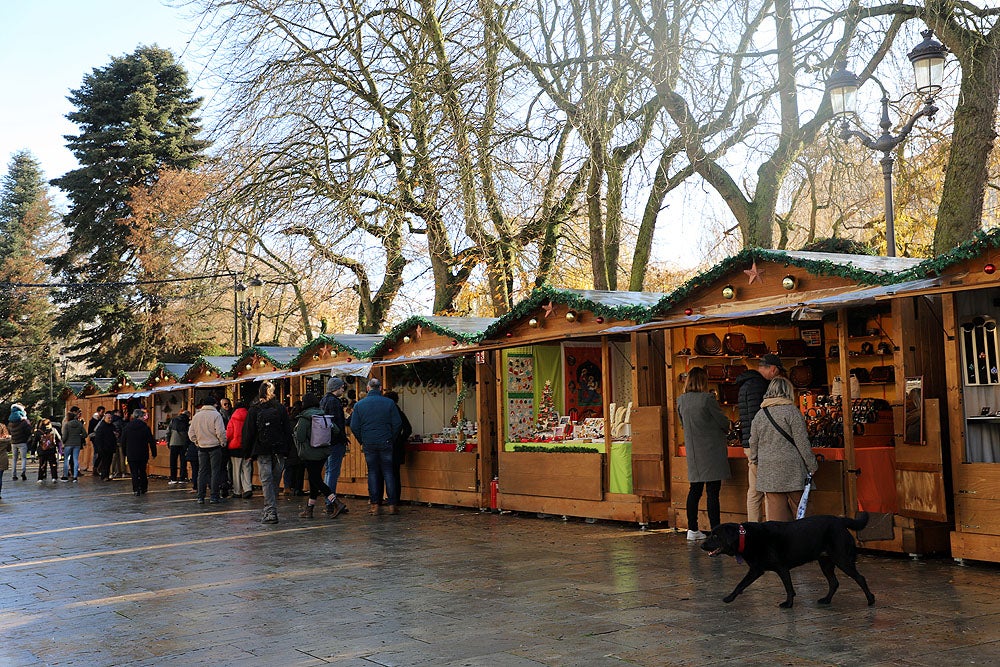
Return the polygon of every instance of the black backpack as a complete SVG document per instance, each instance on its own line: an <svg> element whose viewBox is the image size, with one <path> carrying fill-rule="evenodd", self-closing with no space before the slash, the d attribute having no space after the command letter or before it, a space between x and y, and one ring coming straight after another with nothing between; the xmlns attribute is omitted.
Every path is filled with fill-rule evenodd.
<svg viewBox="0 0 1000 667"><path fill-rule="evenodd" d="M286 455L288 450L288 435L284 425L287 416L283 407L264 403L256 414L257 441L266 448L270 448L276 454Z"/></svg>

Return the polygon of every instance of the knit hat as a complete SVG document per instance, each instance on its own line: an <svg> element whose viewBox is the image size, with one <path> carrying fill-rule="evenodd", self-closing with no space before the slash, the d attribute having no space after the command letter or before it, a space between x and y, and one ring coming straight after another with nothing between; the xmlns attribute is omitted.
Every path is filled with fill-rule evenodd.
<svg viewBox="0 0 1000 667"><path fill-rule="evenodd" d="M346 386L344 380L338 377L333 377L328 381L327 388L328 393L332 393Z"/></svg>

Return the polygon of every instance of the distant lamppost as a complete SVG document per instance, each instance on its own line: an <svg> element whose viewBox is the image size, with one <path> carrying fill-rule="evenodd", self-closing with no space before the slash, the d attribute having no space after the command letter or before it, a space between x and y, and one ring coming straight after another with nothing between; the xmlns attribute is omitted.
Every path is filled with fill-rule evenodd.
<svg viewBox="0 0 1000 667"><path fill-rule="evenodd" d="M893 151L909 135L918 119L924 116L932 118L939 108L934 105L934 95L941 89L947 50L941 43L932 39L933 33L929 28L921 33L925 39L906 55L914 68L917 93L925 95L924 106L907 121L898 135L893 136L890 131L892 124L889 119L888 110L890 101L888 92L878 79L873 78L882 90L881 107L881 122L882 134L875 139L862 131L849 129L847 115L853 113L859 84L856 75L846 69L846 61L840 61L826 83L834 113L842 122L840 136L844 142L856 136L866 148L883 153L881 162L884 179L884 199L886 226L887 255L894 258L896 251L892 187Z"/></svg>
<svg viewBox="0 0 1000 667"><path fill-rule="evenodd" d="M264 282L260 279L260 275L256 275L248 281L248 286L238 282L235 287L236 293L237 310L246 321L247 340L249 346L253 346L253 320L260 310L260 300L262 295ZM234 344L234 353L238 354L237 348Z"/></svg>

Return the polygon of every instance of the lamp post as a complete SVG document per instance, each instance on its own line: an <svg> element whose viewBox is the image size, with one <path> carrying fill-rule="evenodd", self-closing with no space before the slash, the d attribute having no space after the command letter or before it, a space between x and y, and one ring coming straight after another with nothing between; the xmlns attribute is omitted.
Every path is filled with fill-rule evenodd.
<svg viewBox="0 0 1000 667"><path fill-rule="evenodd" d="M924 40L906 55L914 68L917 93L925 95L924 106L906 122L898 135L892 136L888 110L890 101L888 92L878 79L873 78L882 90L880 127L883 133L875 138L860 130L853 130L848 127L847 115L853 112L859 83L857 77L846 68L846 61L839 61L836 69L827 80L826 88L829 93L834 114L842 120L840 138L845 141L856 136L866 148L883 153L881 162L884 181L884 199L886 226L887 256L894 257L896 253L892 185L892 174L894 162L892 152L909 135L918 119L925 116L932 118L939 109L934 104L934 96L941 88L947 48L932 38L933 32L929 29L921 32Z"/></svg>
<svg viewBox="0 0 1000 667"><path fill-rule="evenodd" d="M238 282L235 287L237 308L246 321L247 341L249 346L253 346L253 320L260 309L260 302L264 284L258 274L248 281L248 286ZM234 344L234 353L238 354L237 350Z"/></svg>

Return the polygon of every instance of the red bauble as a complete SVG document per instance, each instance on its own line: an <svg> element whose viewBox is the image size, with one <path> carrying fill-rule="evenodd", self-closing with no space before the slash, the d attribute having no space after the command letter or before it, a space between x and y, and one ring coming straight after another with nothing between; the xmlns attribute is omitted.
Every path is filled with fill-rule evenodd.
<svg viewBox="0 0 1000 667"><path fill-rule="evenodd" d="M599 316L594 320L599 324L605 323L604 322L604 318Z"/></svg>
<svg viewBox="0 0 1000 667"><path fill-rule="evenodd" d="M691 308L687 308L684 310L684 314L687 316L689 316L693 314L693 309Z"/></svg>
<svg viewBox="0 0 1000 667"><path fill-rule="evenodd" d="M456 346L458 345L458 341L456 340L452 340L451 343L452 346Z"/></svg>
<svg viewBox="0 0 1000 667"><path fill-rule="evenodd" d="M506 332L505 336L508 338L509 338L513 337L513 333L511 332Z"/></svg>
<svg viewBox="0 0 1000 667"><path fill-rule="evenodd" d="M995 273L996 269L995 265L991 263L987 263L984 267L983 270L987 275L991 275Z"/></svg>

